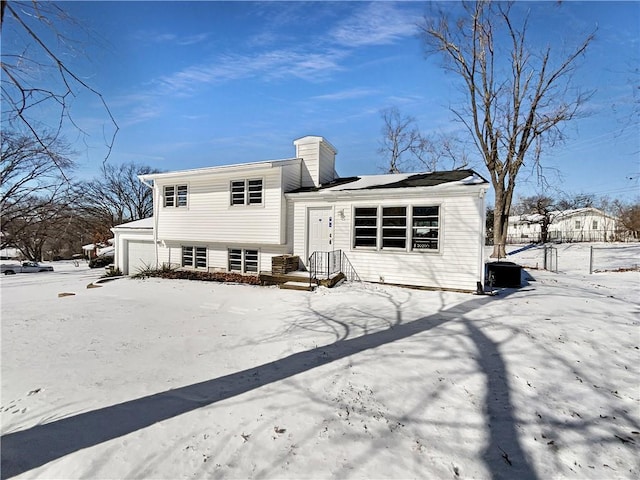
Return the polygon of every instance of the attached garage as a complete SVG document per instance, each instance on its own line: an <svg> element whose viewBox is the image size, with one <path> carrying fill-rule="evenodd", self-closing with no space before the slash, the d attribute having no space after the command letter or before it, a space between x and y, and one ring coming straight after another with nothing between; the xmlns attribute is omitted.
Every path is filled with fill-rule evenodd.
<svg viewBox="0 0 640 480"><path fill-rule="evenodd" d="M153 218L146 218L111 228L114 234L115 258L114 257L115 266L125 275L130 275L135 274L139 271L150 266L156 268L156 250L154 245L153 232Z"/></svg>
<svg viewBox="0 0 640 480"><path fill-rule="evenodd" d="M126 258L125 262L127 266L127 274L135 274L142 270L152 267L155 268L156 264L154 246L152 241L126 240Z"/></svg>

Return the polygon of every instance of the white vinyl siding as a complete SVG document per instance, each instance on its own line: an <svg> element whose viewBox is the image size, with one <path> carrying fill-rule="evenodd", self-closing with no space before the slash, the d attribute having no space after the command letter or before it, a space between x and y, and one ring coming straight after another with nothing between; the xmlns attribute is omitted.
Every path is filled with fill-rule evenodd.
<svg viewBox="0 0 640 480"><path fill-rule="evenodd" d="M279 167L256 171L249 179L260 179L262 186L260 193L262 204L230 205L230 189L233 181L239 180L236 175L222 174L190 178L188 186L188 209L162 209L157 221L157 238L162 241L178 242L184 244L211 244L215 243L241 245L283 245L286 241L286 221L282 213L286 211L284 198L281 188L281 173ZM257 201L258 194L256 189L251 201ZM249 192L244 189L244 199Z"/></svg>
<svg viewBox="0 0 640 480"><path fill-rule="evenodd" d="M384 192L358 198L317 201L309 199L296 199L295 194L291 196L294 211L293 240L293 254L307 260L305 223L307 209L331 205L335 212L333 247L344 252L360 277L364 281L475 291L477 281L484 282L483 251L484 200L478 193L480 188L462 186L448 189L445 195L429 194L427 188L407 192L404 198L385 198ZM407 248L381 248L382 226L382 207L406 207L407 221ZM373 233L362 230L373 226L371 209L376 210L377 243L373 246ZM419 248L415 243L425 245L424 238L428 240L426 246L435 246L437 240L438 248ZM424 206L437 208L438 213L436 226L435 210L421 210ZM362 246L365 237L369 238L369 247ZM417 210L415 224L413 218L414 206Z"/></svg>

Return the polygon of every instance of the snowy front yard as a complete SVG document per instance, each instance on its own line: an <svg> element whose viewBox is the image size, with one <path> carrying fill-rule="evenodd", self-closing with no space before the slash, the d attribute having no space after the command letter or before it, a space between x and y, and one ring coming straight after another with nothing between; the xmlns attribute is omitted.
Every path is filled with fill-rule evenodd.
<svg viewBox="0 0 640 480"><path fill-rule="evenodd" d="M573 246L559 251L559 274L529 269L530 278L522 289L504 290L496 297L415 290L368 284L348 284L311 293L262 287L169 280L116 280L91 289L85 288L103 272L55 263L56 272L0 278L2 309L2 478L509 478L638 478L640 474L640 272L588 274L588 246ZM627 246L609 257L638 262L640 246ZM539 252L529 250L509 260L535 260Z"/></svg>

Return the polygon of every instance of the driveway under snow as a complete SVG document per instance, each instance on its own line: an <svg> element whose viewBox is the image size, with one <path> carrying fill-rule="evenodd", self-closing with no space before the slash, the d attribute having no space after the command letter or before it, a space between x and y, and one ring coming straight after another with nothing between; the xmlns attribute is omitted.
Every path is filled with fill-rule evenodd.
<svg viewBox="0 0 640 480"><path fill-rule="evenodd" d="M640 386L639 271L588 274L588 246L559 246L559 274L531 269L524 287L489 296L415 290L368 284L349 284L308 293L261 287L172 280L116 280L95 288L85 288L103 272L55 262L56 272L3 277L0 282L2 309L2 478L474 478L638 478L640 474ZM601 251L600 261L632 263L640 257L639 246L624 246L624 250ZM533 267L540 249L531 249L511 259Z"/></svg>

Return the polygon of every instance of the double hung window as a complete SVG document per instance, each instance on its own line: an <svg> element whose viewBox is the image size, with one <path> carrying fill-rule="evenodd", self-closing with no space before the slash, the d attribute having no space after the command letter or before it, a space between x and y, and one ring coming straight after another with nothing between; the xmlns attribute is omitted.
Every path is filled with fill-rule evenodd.
<svg viewBox="0 0 640 480"><path fill-rule="evenodd" d="M382 248L398 248L405 249L406 247L407 229L406 207L382 207Z"/></svg>
<svg viewBox="0 0 640 480"><path fill-rule="evenodd" d="M375 248L377 245L377 207L366 207L364 208L355 208L354 227L354 247L371 247Z"/></svg>
<svg viewBox="0 0 640 480"><path fill-rule="evenodd" d="M439 206L417 206L412 208L412 250L438 249L439 229Z"/></svg>
<svg viewBox="0 0 640 480"><path fill-rule="evenodd" d="M164 187L163 191L164 203L163 202L164 207L186 207L188 198L188 185L169 185Z"/></svg>
<svg viewBox="0 0 640 480"><path fill-rule="evenodd" d="M235 180L231 182L231 196L230 201L231 205L258 205L263 203L263 179L245 179L243 180Z"/></svg>

